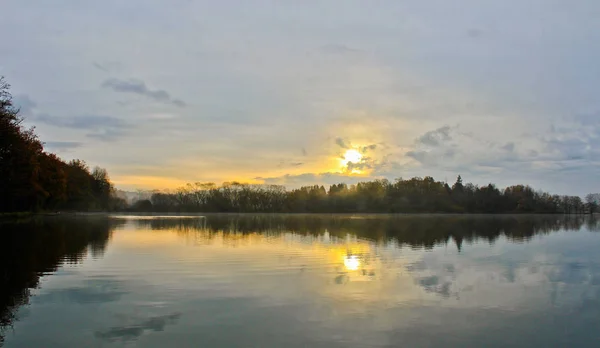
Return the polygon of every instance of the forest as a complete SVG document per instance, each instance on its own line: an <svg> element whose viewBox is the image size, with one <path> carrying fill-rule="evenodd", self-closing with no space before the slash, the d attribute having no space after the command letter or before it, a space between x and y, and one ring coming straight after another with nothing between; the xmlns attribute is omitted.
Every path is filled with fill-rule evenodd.
<svg viewBox="0 0 600 348"><path fill-rule="evenodd" d="M491 184L480 187L469 183L464 184L460 175L453 185L434 180L432 177L404 179L396 179L393 183L386 179L361 182L355 185L337 184L331 185L328 190L323 186L316 185L287 190L284 186L248 184L233 182L218 186L212 183L201 183L191 184L171 192L154 191L148 199L138 200L128 209L132 211L181 212L279 213L538 213L573 214L596 213L600 196L596 194L587 195L585 203L579 196L561 196L535 190L525 185L513 185L502 190Z"/></svg>
<svg viewBox="0 0 600 348"><path fill-rule="evenodd" d="M44 150L44 145L35 133L34 128L27 128L23 125L24 119L19 114L19 109L14 106L7 82L0 76L0 179L0 212L15 212L64 211L99 211L114 210L123 206L124 202L114 196L114 188L105 169L99 168L90 169L84 161L75 159L67 163L54 154Z"/></svg>
<svg viewBox="0 0 600 348"><path fill-rule="evenodd" d="M399 178L392 182L386 179L367 181L352 185L341 183L332 185L327 189L321 185L307 186L290 190L278 185L247 184L235 182L225 183L219 186L213 183L194 183L173 191L154 191L148 199L140 199L130 204L117 194L106 170L98 167L90 169L84 161L76 159L66 162L54 154L44 150L44 145L35 133L34 128L26 128L17 108L13 104L8 84L0 77L0 179L0 212L49 211L125 211L148 212L221 212L244 213L539 213L572 214L596 213L600 199L600 194L588 194L584 202L579 196L561 196L535 190L528 185L516 185L501 189L492 184L481 186L464 183L460 175L452 185L436 180L429 176L406 179Z"/></svg>

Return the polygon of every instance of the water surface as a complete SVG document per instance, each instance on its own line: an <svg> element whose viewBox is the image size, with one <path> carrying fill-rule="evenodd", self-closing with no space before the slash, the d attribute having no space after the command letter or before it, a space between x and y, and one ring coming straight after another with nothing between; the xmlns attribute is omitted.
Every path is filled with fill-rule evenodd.
<svg viewBox="0 0 600 348"><path fill-rule="evenodd" d="M592 218L544 216L341 216L297 215L117 216L48 217L16 222L0 222L0 344L9 347L433 347L497 346L600 347L600 235L597 221Z"/></svg>

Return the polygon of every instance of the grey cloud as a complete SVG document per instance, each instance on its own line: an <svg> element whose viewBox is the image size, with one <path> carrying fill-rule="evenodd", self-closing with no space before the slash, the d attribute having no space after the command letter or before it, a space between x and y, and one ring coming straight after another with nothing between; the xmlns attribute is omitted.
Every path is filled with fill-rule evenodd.
<svg viewBox="0 0 600 348"><path fill-rule="evenodd" d="M95 61L91 63L93 64L92 65L99 70L107 73L116 72L122 70L123 66L122 63L115 61L105 61L101 62Z"/></svg>
<svg viewBox="0 0 600 348"><path fill-rule="evenodd" d="M562 160L573 160L586 159L592 161L600 160L600 125L597 120L597 114L584 114L569 119L567 124L561 126L551 125L548 132L539 138L545 145L545 150L560 156L555 159Z"/></svg>
<svg viewBox="0 0 600 348"><path fill-rule="evenodd" d="M356 49L349 47L345 45L337 44L329 44L319 47L319 51L323 53L330 54L354 54L362 52L361 50Z"/></svg>
<svg viewBox="0 0 600 348"><path fill-rule="evenodd" d="M109 70L107 68L100 64L96 62L93 62L93 66L100 70L104 72L107 72L108 74Z"/></svg>
<svg viewBox="0 0 600 348"><path fill-rule="evenodd" d="M368 152L369 151L374 150L378 147L377 146L376 144L370 144L372 145L365 146L361 148L361 152L364 153Z"/></svg>
<svg viewBox="0 0 600 348"><path fill-rule="evenodd" d="M179 107L185 107L186 105L187 104L183 101L179 99L173 99L172 101L172 105L173 104Z"/></svg>
<svg viewBox="0 0 600 348"><path fill-rule="evenodd" d="M39 122L60 127L79 129L89 129L108 128L129 127L126 123L116 117L96 115L84 116L69 116L71 117L54 116L47 114L40 114L35 117L35 120Z"/></svg>
<svg viewBox="0 0 600 348"><path fill-rule="evenodd" d="M444 157L448 158L452 158L454 157L456 153L456 149L454 148L448 148L450 149L446 149L443 155Z"/></svg>
<svg viewBox="0 0 600 348"><path fill-rule="evenodd" d="M122 136L127 132L125 130L131 128L132 126L118 118L110 116L96 115L68 116L56 116L44 113L35 114L34 110L38 105L26 95L20 95L15 98L17 105L21 107L21 112L24 116L28 116L30 120L41 123L57 127L68 128L91 131L85 136L105 141L113 140ZM64 151L72 149L83 145L78 142L51 141L44 144L49 148Z"/></svg>
<svg viewBox="0 0 600 348"><path fill-rule="evenodd" d="M172 99L169 93L163 90L150 90L143 81L133 79L127 80L120 80L115 78L111 78L102 83L102 87L109 88L117 92L128 93L132 93L145 96L160 102L175 105L179 107L183 107L187 104L179 99Z"/></svg>
<svg viewBox="0 0 600 348"><path fill-rule="evenodd" d="M406 156L414 159L418 161L419 162L424 162L427 156L427 152L426 151L422 151L412 150L405 153Z"/></svg>
<svg viewBox="0 0 600 348"><path fill-rule="evenodd" d="M554 139L548 141L547 144L549 148L556 150L560 153L567 159L581 159L588 156L590 153L590 148L588 144L580 139L576 139L558 140Z"/></svg>
<svg viewBox="0 0 600 348"><path fill-rule="evenodd" d="M103 141L112 141L122 137L126 135L127 134L124 130L120 129L104 129L104 130L94 133L87 134L86 136L93 139L97 139Z"/></svg>
<svg viewBox="0 0 600 348"><path fill-rule="evenodd" d="M404 153L406 157L410 158L423 165L447 172L457 172L473 174L478 173L487 175L491 172L506 169L512 169L516 166L521 169L526 165L530 165L530 158L526 163L515 151L515 146L513 142L509 142L501 146L496 143L480 138L470 132L461 132L456 127L444 126L425 133L415 140L414 148Z"/></svg>
<svg viewBox="0 0 600 348"><path fill-rule="evenodd" d="M48 142L44 142L45 147L56 150L63 151L81 147L84 144L80 142L60 141L50 141Z"/></svg>
<svg viewBox="0 0 600 348"><path fill-rule="evenodd" d="M556 159L568 160L581 159L585 158L590 159L600 159L600 153L597 149L597 145L600 145L600 141L597 139L588 139L584 137L581 137L576 134L567 134L563 133L555 136L551 136L547 138L542 138L546 145L546 150L557 153L560 157Z"/></svg>
<svg viewBox="0 0 600 348"><path fill-rule="evenodd" d="M501 147L502 149L507 151L509 152L513 152L515 149L515 144L512 142L510 142Z"/></svg>
<svg viewBox="0 0 600 348"><path fill-rule="evenodd" d="M109 341L132 341L137 339L142 336L145 332L150 331L157 332L164 331L164 328L169 324L175 324L182 314L178 313L175 313L169 315L157 316L141 321L139 324L124 326L113 327L105 331L98 331L94 333L96 337Z"/></svg>
<svg viewBox="0 0 600 348"><path fill-rule="evenodd" d="M356 163L350 162L347 165L347 170L350 171L354 170L354 169L358 170L373 169L374 164L370 158L362 158L360 162Z"/></svg>
<svg viewBox="0 0 600 348"><path fill-rule="evenodd" d="M109 116L96 115L82 116L55 116L47 114L41 114L33 117L34 121L58 127L86 130L90 132L85 136L102 140L113 140L126 134L126 130L132 127L130 124L123 121L121 119Z"/></svg>
<svg viewBox="0 0 600 348"><path fill-rule="evenodd" d="M307 150L303 147L302 149L301 147L301 152L303 156L307 156L308 155Z"/></svg>
<svg viewBox="0 0 600 348"><path fill-rule="evenodd" d="M417 142L425 145L432 146L438 146L447 141L451 140L452 138L450 135L450 126L446 125L435 130L427 132L417 139Z"/></svg>
<svg viewBox="0 0 600 348"><path fill-rule="evenodd" d="M345 142L341 137L340 139L339 137L335 139L335 143L342 148L346 149L349 148L349 145L345 143Z"/></svg>
<svg viewBox="0 0 600 348"><path fill-rule="evenodd" d="M303 165L305 163L303 162L289 162L283 159L279 161L277 165L277 168L282 168L285 166L298 167Z"/></svg>

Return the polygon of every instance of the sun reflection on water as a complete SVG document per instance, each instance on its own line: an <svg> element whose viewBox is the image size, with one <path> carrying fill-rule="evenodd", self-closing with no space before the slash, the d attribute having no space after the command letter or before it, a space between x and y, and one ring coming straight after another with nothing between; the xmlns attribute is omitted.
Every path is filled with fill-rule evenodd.
<svg viewBox="0 0 600 348"><path fill-rule="evenodd" d="M355 255L349 255L344 258L344 266L345 266L347 270L353 271L357 270L360 266L360 262L359 258Z"/></svg>

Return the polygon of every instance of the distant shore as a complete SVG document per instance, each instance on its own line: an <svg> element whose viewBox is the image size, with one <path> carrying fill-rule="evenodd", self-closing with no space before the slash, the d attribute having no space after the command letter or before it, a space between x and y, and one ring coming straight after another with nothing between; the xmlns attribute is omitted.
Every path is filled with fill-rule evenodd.
<svg viewBox="0 0 600 348"><path fill-rule="evenodd" d="M415 215L424 216L523 216L528 215L551 216L599 216L600 213L573 213L569 214L563 213L515 212L489 213L480 213L470 212L466 213L446 212L403 212L394 213L372 212L272 212L178 212L158 211L154 212L148 211L65 211L63 212L0 212L0 218L19 218L43 216L77 216L108 215L112 214L117 215L142 215L189 216L218 215L321 215L360 216L417 216Z"/></svg>

